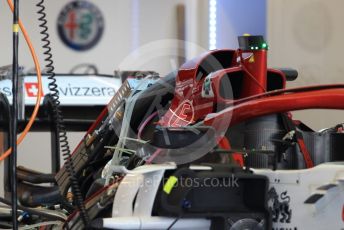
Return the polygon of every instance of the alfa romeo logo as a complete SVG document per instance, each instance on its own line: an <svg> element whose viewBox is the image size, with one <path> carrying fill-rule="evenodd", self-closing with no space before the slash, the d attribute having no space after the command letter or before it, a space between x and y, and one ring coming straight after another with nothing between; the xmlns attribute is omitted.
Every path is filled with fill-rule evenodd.
<svg viewBox="0 0 344 230"><path fill-rule="evenodd" d="M58 32L61 39L67 46L75 50L82 51L87 50L91 48L97 44L101 37L104 29L104 20L102 14L98 8L93 4L89 2L85 1L74 1L64 6L58 17Z"/></svg>

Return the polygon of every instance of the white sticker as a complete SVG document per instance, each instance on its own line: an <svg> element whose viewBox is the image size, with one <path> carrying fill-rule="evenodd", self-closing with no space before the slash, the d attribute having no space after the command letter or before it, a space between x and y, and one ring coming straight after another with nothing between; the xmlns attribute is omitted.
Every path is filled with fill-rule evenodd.
<svg viewBox="0 0 344 230"><path fill-rule="evenodd" d="M107 105L121 85L120 79L115 78L90 75L81 76L65 75L58 75L56 78L57 89L59 94L61 105L68 106L78 106ZM25 76L24 79L23 92L25 96L24 100L26 105L35 105L38 92L38 85L36 76ZM12 83L10 79L0 80L0 92L6 96L11 103L12 100ZM50 81L47 76L42 76L43 92L43 96L50 92L48 85ZM41 102L42 104L43 98Z"/></svg>

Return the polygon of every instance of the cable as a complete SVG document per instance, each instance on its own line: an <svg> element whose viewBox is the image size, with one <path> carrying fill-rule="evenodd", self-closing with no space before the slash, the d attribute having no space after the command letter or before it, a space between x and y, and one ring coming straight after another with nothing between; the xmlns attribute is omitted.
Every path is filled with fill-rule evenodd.
<svg viewBox="0 0 344 230"><path fill-rule="evenodd" d="M56 215L54 215L40 211L30 208L25 207L20 205L18 205L18 207L19 209L38 216L44 217L51 220L63 221L64 222L66 220L61 217ZM0 202L10 206L12 205L12 202L5 199L1 197L0 198Z"/></svg>
<svg viewBox="0 0 344 230"><path fill-rule="evenodd" d="M19 145L25 138L32 126L37 116L39 110L41 98L42 96L42 81L40 69L40 65L34 48L23 24L19 18L19 26L22 32L28 46L30 50L31 55L35 65L36 73L37 71L38 92L36 102L33 111L27 124L17 140L17 145ZM4 153L0 155L0 161L2 161L8 157L11 153L12 152L12 148L8 148ZM7 0L7 2L9 6L12 11L14 10L14 7L11 0Z"/></svg>
<svg viewBox="0 0 344 230"><path fill-rule="evenodd" d="M170 225L167 229L167 230L171 230L173 226L177 223L180 218L181 217L177 217Z"/></svg>
<svg viewBox="0 0 344 230"><path fill-rule="evenodd" d="M162 149L158 148L146 161L146 164L151 164L154 159L162 152Z"/></svg>
<svg viewBox="0 0 344 230"><path fill-rule="evenodd" d="M10 159L11 171L10 177L11 179L11 193L12 205L11 203L12 211L12 223L13 229L18 230L17 207L17 174L16 170L17 164L17 146L16 142L17 138L18 118L18 90L19 86L18 71L19 66L18 65L18 58L19 34L18 36L19 28L18 22L19 20L19 0L14 0L13 25L13 53L12 76L12 97L11 118L10 139L10 143L12 150L12 154Z"/></svg>
<svg viewBox="0 0 344 230"><path fill-rule="evenodd" d="M155 112L148 116L146 120L142 123L138 130L138 139L142 139L142 133L144 129L147 125L158 113L158 111L155 111ZM146 164L151 164L154 159L161 153L162 149L158 149L146 160Z"/></svg>
<svg viewBox="0 0 344 230"><path fill-rule="evenodd" d="M158 113L158 111L153 112L151 115L150 114L147 118L140 126L138 129L138 139L142 139L142 133L144 129L147 125Z"/></svg>
<svg viewBox="0 0 344 230"><path fill-rule="evenodd" d="M19 230L28 230L36 228L41 227L52 225L61 225L64 223L60 221L47 221L45 222L41 222L36 224L28 225L27 225L23 227L19 228Z"/></svg>
<svg viewBox="0 0 344 230"><path fill-rule="evenodd" d="M45 49L44 54L47 58L43 59L47 62L46 66L48 78L50 81L48 86L50 91L49 99L52 103L53 114L59 134L59 140L62 154L64 158L67 172L70 178L72 192L74 196L76 205L80 211L81 219L86 227L90 223L88 214L86 210L76 174L74 164L72 159L68 141L66 128L64 124L63 116L59 106L60 105L58 87L56 83L54 68L54 64L52 58L53 56L51 50L48 30L45 9L44 0L40 0L36 5L39 9L36 13L41 16L37 19L41 22L39 26L42 29L40 33L43 36L41 40L44 44L42 49Z"/></svg>

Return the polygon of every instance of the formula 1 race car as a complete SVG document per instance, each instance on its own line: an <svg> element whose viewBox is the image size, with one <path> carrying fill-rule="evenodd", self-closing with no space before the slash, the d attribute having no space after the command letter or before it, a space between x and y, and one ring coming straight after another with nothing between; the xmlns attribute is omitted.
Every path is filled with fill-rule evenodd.
<svg viewBox="0 0 344 230"><path fill-rule="evenodd" d="M310 86L286 89L286 82L297 79L297 71L290 69L267 69L268 46L262 36L240 36L238 50L213 50L185 63L179 70L161 78L149 76L139 79L129 77L123 84L88 131L65 164L54 177L21 169L18 186L23 188L19 194L20 203L26 207L40 207L40 212L47 211L50 215L42 216L28 211L27 224L32 223L45 229L54 229L54 225L46 226L45 222L55 216L55 225L68 229L79 229L88 227L94 229L258 229L320 229L322 225L330 229L343 229L344 223L344 128L343 124L317 132L298 121L292 119L291 111L315 108L328 109L344 109L344 84ZM51 186L40 186L40 182L57 182ZM74 208L79 203L84 203L84 208ZM75 193L75 186L80 186L80 193ZM28 179L37 176L39 183Z"/></svg>

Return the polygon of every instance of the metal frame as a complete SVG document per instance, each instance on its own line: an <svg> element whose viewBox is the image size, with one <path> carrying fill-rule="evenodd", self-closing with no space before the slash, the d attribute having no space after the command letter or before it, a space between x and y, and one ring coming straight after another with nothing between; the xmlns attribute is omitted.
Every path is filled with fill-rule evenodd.
<svg viewBox="0 0 344 230"><path fill-rule="evenodd" d="M5 125L0 125L0 131L2 131L2 135L0 141L1 142L0 146L3 146L0 149L1 152L9 148L10 138L9 132L10 130L10 126L9 128L10 122L10 106L9 102L6 97L2 94L0 92L0 120L4 122L2 123ZM4 186L3 185L4 190L4 194L6 198L10 198L11 183L9 175L10 175L10 158L6 158L4 164L4 176L3 180Z"/></svg>
<svg viewBox="0 0 344 230"><path fill-rule="evenodd" d="M54 116L52 107L47 99L42 106L34 124L31 129L32 132L45 131L50 132L51 138L51 163L52 173L57 173L60 169L59 138L58 130L55 122L54 121ZM87 131L103 108L103 106L82 107L74 106L62 107L62 109L66 117L65 122L67 131ZM6 97L0 93L0 127L3 131L2 139L0 141L4 150L9 149L9 119L10 105ZM10 188L11 182L9 179L9 172L10 160L6 159L4 163L4 187L5 197L9 198L11 190ZM21 132L25 126L31 113L32 107L25 107L25 116L24 120L18 120L18 132Z"/></svg>

